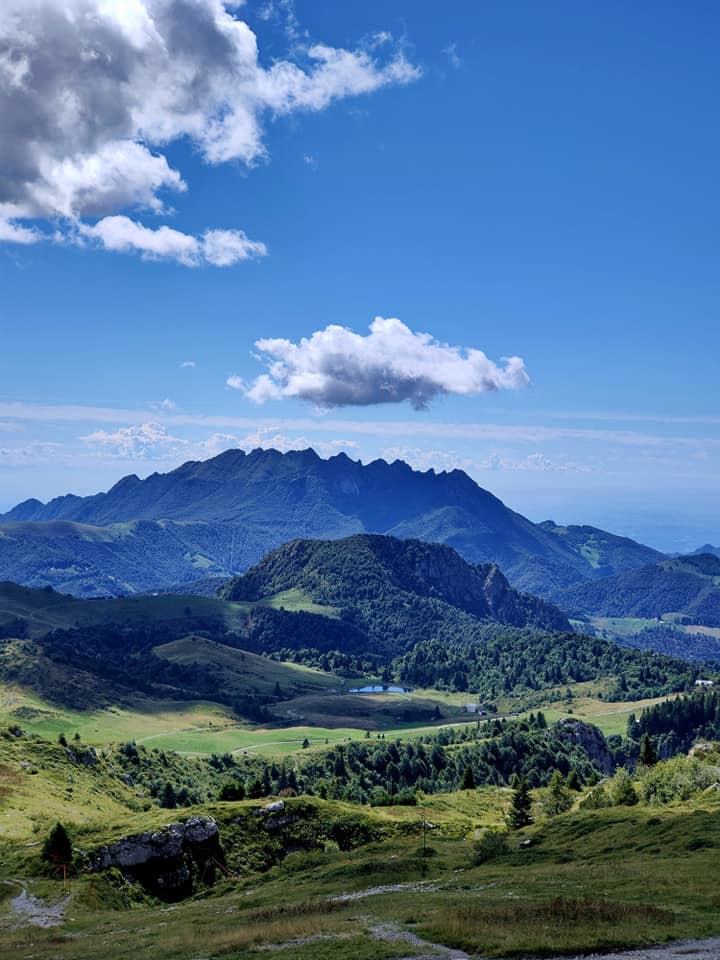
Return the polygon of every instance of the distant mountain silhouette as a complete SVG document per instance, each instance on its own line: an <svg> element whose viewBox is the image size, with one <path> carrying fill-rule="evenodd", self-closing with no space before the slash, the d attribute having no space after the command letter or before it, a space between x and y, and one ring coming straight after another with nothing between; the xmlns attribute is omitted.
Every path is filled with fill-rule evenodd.
<svg viewBox="0 0 720 960"><path fill-rule="evenodd" d="M497 562L516 588L544 595L578 582L655 561L662 555L645 546L589 527L558 527L553 523L535 524L509 508L460 470L418 472L402 461L359 463L342 454L323 460L312 450L284 452L256 449L249 453L232 449L206 461L191 461L166 474L155 473L143 480L134 475L125 477L107 492L83 498L70 494L44 504L31 498L0 517L0 577L35 585L51 584L61 590L86 595L129 592L180 585L208 576L232 575L249 567L271 549L296 538L336 538L367 532L450 544L469 562Z"/></svg>

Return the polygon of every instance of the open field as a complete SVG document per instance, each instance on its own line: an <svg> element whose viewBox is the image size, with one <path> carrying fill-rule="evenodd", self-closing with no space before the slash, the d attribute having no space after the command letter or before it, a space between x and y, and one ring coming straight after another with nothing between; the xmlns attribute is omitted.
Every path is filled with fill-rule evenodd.
<svg viewBox="0 0 720 960"><path fill-rule="evenodd" d="M557 702L542 708L547 720L551 722L571 716L584 720L599 727L606 736L617 734L625 735L627 727L627 720L633 714L637 716L646 708L671 698L663 697L623 702L611 702L585 697L578 697L569 705L563 701Z"/></svg>
<svg viewBox="0 0 720 960"><path fill-rule="evenodd" d="M592 617L588 620L592 626L601 633L605 631L613 636L626 637L635 635L646 629L653 627L657 627L660 621L656 618L650 619L627 617Z"/></svg>
<svg viewBox="0 0 720 960"><path fill-rule="evenodd" d="M589 617L589 622L596 631L618 637L631 637L649 628L657 627L662 624L672 626L675 630L690 635L700 633L720 640L720 627L710 627L684 622L686 615L668 612L661 617L651 619L628 617Z"/></svg>
<svg viewBox="0 0 720 960"><path fill-rule="evenodd" d="M133 740L167 750L204 754L246 751L266 756L285 755L300 750L306 737L314 747L380 733L388 737L412 737L431 732L441 727L484 722L488 717L477 718L463 710L469 695L420 690L407 694L339 694L302 697L277 704L276 712L283 722L261 725L238 722L230 709L205 701L159 701L139 699L133 706L116 706L87 712L75 711L48 703L25 688L0 684L0 723L16 723L29 731L54 739L61 734L71 737L77 733L84 742L96 746ZM613 703L586 694L597 691L598 684L576 684L572 702L556 701L540 706L550 722L571 716L596 724L607 735L625 732L628 716L666 698ZM277 679L283 686L288 676L282 673L283 664L257 657L259 669L269 669L264 687L272 687ZM349 687L359 681L338 678L289 663L287 669L305 672L312 680L318 673L321 681ZM418 711L425 716L438 705L442 718L435 722L412 718ZM531 712L514 699L500 715Z"/></svg>
<svg viewBox="0 0 720 960"><path fill-rule="evenodd" d="M252 691L264 694L271 694L279 687L283 692L294 691L305 693L335 693L347 684L333 674L298 664L276 661L199 636L190 635L153 648L153 653L160 658L187 666L198 665L210 665L220 673L222 687L240 692Z"/></svg>

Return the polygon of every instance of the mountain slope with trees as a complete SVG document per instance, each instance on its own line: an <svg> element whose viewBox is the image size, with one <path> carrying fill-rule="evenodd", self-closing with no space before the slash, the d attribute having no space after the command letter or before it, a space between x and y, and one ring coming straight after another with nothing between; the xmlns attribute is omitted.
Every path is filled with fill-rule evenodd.
<svg viewBox="0 0 720 960"><path fill-rule="evenodd" d="M338 540L304 540L292 542L272 552L245 574L232 580L219 592L227 600L256 602L290 590L299 590L318 605L339 609L341 617L366 628L371 636L390 645L389 637L406 638L414 642L445 618L455 619L455 610L477 618L517 626L529 626L560 630L569 628L569 622L556 607L535 597L515 591L495 564L469 564L454 550L447 546L385 536L364 534Z"/></svg>
<svg viewBox="0 0 720 960"><path fill-rule="evenodd" d="M598 581L581 584L556 593L554 598L570 615L578 613L604 617L659 618L666 614L677 614L687 623L713 627L720 626L720 558L710 554L699 554L669 559L639 569L618 574Z"/></svg>
<svg viewBox="0 0 720 960"><path fill-rule="evenodd" d="M460 470L418 472L402 461L361 464L342 454L323 460L312 449L286 452L256 449L249 453L231 449L209 460L189 462L166 474L155 473L143 480L134 475L123 478L110 491L85 498L69 494L43 504L31 498L0 517L0 577L36 585L47 584L85 596L173 587L205 576L239 573L258 561L266 552L297 538L339 538L363 531L449 544L471 563L497 562L516 588L542 595L600 575L658 559L651 549L591 528L560 528L553 524L535 524L509 508Z"/></svg>

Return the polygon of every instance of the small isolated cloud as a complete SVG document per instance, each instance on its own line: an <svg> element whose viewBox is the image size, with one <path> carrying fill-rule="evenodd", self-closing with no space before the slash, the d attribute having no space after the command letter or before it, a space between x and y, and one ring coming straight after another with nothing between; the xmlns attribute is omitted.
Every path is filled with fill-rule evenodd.
<svg viewBox="0 0 720 960"><path fill-rule="evenodd" d="M457 44L453 42L441 50L447 57L453 67L457 69L462 65L462 61L457 52Z"/></svg>
<svg viewBox="0 0 720 960"><path fill-rule="evenodd" d="M244 391L247 389L247 385L243 379L237 375L232 374L228 377L226 381L226 386L239 391Z"/></svg>
<svg viewBox="0 0 720 960"><path fill-rule="evenodd" d="M196 361L192 360L182 361L178 366L182 369L194 369L197 365Z"/></svg>
<svg viewBox="0 0 720 960"><path fill-rule="evenodd" d="M149 403L149 407L154 410L165 412L171 412L176 410L177 406L175 402L168 398L166 398L161 401L152 401Z"/></svg>
<svg viewBox="0 0 720 960"><path fill-rule="evenodd" d="M370 335L362 336L344 327L331 325L296 344L286 339L260 339L255 345L269 372L258 377L248 388L239 377L228 378L227 385L244 392L248 398L258 404L283 398L296 398L312 402L322 409L408 401L416 410L425 409L435 397L448 394L470 396L492 391L524 387L530 381L520 357L504 358L501 366L490 360L480 349L451 346L440 342L427 333L416 333L399 320L377 317L370 327Z"/></svg>
<svg viewBox="0 0 720 960"><path fill-rule="evenodd" d="M268 16L280 16L294 47L286 58L262 56L255 33L236 14L239 0L2 0L0 7L0 241L27 244L41 240L97 242L102 248L138 253L148 259L171 259L188 266L207 264L223 267L265 255L265 247L239 230L209 230L195 237L162 225L155 230L124 215L132 210L168 215L167 196L185 193L189 186L166 155L173 143L188 143L207 165L235 162L251 167L266 160L265 129L274 119L302 112L318 112L341 99L373 93L383 87L413 82L420 74L395 44L337 48L307 41L289 0L276 0L265 8Z"/></svg>
<svg viewBox="0 0 720 960"><path fill-rule="evenodd" d="M90 448L103 454L120 459L142 460L167 459L184 453L189 445L188 441L171 435L163 425L151 422L119 429L113 432L100 430L79 438Z"/></svg>

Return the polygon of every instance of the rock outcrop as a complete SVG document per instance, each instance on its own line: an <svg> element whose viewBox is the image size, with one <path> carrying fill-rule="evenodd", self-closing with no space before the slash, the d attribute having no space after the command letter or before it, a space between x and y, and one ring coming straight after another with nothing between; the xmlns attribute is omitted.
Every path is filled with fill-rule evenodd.
<svg viewBox="0 0 720 960"><path fill-rule="evenodd" d="M214 883L216 865L223 862L217 824L213 818L196 816L181 822L171 824L157 831L151 831L125 837L114 843L105 846L88 856L87 869L92 872L116 869L139 883L149 892L166 900L179 900L191 894L198 882Z"/></svg>
<svg viewBox="0 0 720 960"><path fill-rule="evenodd" d="M576 719L567 718L557 723L557 729L561 738L567 742L581 747L600 770L606 775L611 776L614 768L611 756L604 736L598 728Z"/></svg>

